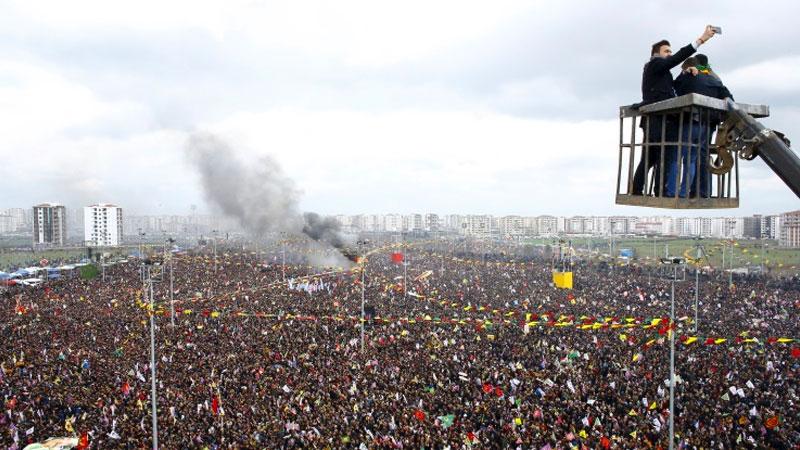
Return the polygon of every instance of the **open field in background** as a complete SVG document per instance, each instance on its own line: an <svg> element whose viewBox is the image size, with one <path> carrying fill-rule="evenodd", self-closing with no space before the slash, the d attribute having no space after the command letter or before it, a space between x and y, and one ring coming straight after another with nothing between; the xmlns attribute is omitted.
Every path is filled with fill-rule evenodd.
<svg viewBox="0 0 800 450"><path fill-rule="evenodd" d="M15 243L12 247L7 240L0 240L0 271L8 271L14 268L20 267L39 266L39 262L43 259L47 259L50 266L55 266L63 264L79 262L82 259L87 257L87 252L86 247L78 247L55 249L45 249L33 251L31 250L29 241L25 241L26 248L22 245ZM126 257L132 253L138 251L137 246L108 247L102 247L97 249L93 249L93 253L101 252L104 253L110 253L112 258ZM145 247L150 247L150 245L145 245Z"/></svg>
<svg viewBox="0 0 800 450"><path fill-rule="evenodd" d="M705 248L709 263L703 263L716 268L722 268L723 249L725 245L725 268L731 267L730 258L733 254L733 267L756 266L762 264L771 271L786 274L800 272L800 249L779 248L776 241L768 240L734 240L732 245L730 240L714 239L703 239L698 242ZM633 249L635 258L641 263L647 264L653 262L654 252L656 257L664 257L668 248L669 256L695 256L694 247L698 241L693 239L675 238L619 238L614 240L613 245L617 254L624 248ZM611 254L612 239L578 237L569 239L578 253L584 253L589 249L600 254ZM533 239L525 242L537 245L552 245L555 240L551 239Z"/></svg>

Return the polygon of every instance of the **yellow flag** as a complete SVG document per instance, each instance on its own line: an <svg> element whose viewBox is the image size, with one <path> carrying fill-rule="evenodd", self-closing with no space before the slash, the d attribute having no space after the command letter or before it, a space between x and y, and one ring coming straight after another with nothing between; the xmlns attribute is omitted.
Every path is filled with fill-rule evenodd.
<svg viewBox="0 0 800 450"><path fill-rule="evenodd" d="M522 419L520 417L516 417L514 420L515 424L519 426L523 425L522 424Z"/></svg>
<svg viewBox="0 0 800 450"><path fill-rule="evenodd" d="M620 340L624 342L626 339L627 341L627 335L625 334L620 334L619 336Z"/></svg>
<svg viewBox="0 0 800 450"><path fill-rule="evenodd" d="M638 353L633 356L632 361L635 362L639 360L641 356L639 353Z"/></svg>
<svg viewBox="0 0 800 450"><path fill-rule="evenodd" d="M627 414L630 416L638 416L638 415L634 409L631 409L629 413Z"/></svg>
<svg viewBox="0 0 800 450"><path fill-rule="evenodd" d="M689 345L697 341L699 339L696 337L689 337L685 342L684 344L687 345Z"/></svg>
<svg viewBox="0 0 800 450"><path fill-rule="evenodd" d="M649 410L653 410L657 408L657 405L655 401L653 401L649 407Z"/></svg>
<svg viewBox="0 0 800 450"><path fill-rule="evenodd" d="M589 436L588 435L585 429L583 429L579 432L579 436L584 439L585 439Z"/></svg>
<svg viewBox="0 0 800 450"><path fill-rule="evenodd" d="M782 343L789 343L794 341L794 339L788 338L779 338L778 337L777 342Z"/></svg>
<svg viewBox="0 0 800 450"><path fill-rule="evenodd" d="M728 339L723 338L719 338L715 340L714 343L718 345L719 344L723 343Z"/></svg>

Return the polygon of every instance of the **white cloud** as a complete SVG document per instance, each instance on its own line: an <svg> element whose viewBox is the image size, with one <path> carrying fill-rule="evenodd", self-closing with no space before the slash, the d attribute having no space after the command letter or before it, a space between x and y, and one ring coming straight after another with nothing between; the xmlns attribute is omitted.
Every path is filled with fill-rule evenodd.
<svg viewBox="0 0 800 450"><path fill-rule="evenodd" d="M720 4L702 4L687 17L660 5L631 2L616 9L636 8L641 14L620 14L604 5L506 1L493 3L462 1L385 3L368 1L230 2L169 1L113 2L78 0L71 2L12 2L0 6L0 158L0 189L25 203L64 197L69 201L113 201L144 212L156 205L178 213L200 200L195 180L182 159L186 132L202 128L224 134L247 157L271 152L305 193L302 207L327 212L409 211L417 210L507 213L640 213L646 210L613 207L617 149L616 105L636 101L641 64L648 42L664 36L691 39ZM758 24L777 20L775 45L763 46L768 38L749 30L750 23L731 13L720 18L726 34L703 48L721 68L767 59L722 75L737 97L740 90L759 102L787 98L797 90L800 60L779 48L798 34L785 24L794 15L771 10ZM753 163L743 170L743 202L751 211L797 201L766 168ZM793 138L796 110L775 107L770 122Z"/></svg>
<svg viewBox="0 0 800 450"><path fill-rule="evenodd" d="M725 75L725 82L730 86L734 86L738 89L748 89L752 90L782 93L800 93L800 56L787 56L757 63L738 68Z"/></svg>

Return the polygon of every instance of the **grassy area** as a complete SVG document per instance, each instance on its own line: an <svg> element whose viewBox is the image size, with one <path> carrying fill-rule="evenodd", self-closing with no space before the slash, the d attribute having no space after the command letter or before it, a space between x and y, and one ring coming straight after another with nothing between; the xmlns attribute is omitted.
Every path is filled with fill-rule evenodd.
<svg viewBox="0 0 800 450"><path fill-rule="evenodd" d="M721 267L723 259L723 247L725 255L725 267L730 267L732 254L733 258L733 267L754 266L762 264L773 271L784 273L792 273L800 271L800 249L779 248L776 241L740 240L731 241L716 239L702 239L699 243L703 246L708 257L708 264L714 267ZM624 239L615 239L613 244L617 254L622 248L632 249L636 259L646 263L653 260L654 255L662 258L667 252L672 256L677 255L695 257L694 247L699 242L694 239L674 238L626 238ZM602 254L611 254L611 238L591 238L579 237L570 239L574 248L581 252L589 249ZM554 239L532 239L528 243L537 244L552 244Z"/></svg>
<svg viewBox="0 0 800 450"><path fill-rule="evenodd" d="M85 248L66 249L38 250L34 252L29 250L7 249L0 248L0 270L4 271L8 271L13 268L20 267L39 266L39 262L43 259L48 259L50 266L78 262L82 259L88 257ZM129 248L108 248L101 250L105 253L111 253L115 258L129 255Z"/></svg>

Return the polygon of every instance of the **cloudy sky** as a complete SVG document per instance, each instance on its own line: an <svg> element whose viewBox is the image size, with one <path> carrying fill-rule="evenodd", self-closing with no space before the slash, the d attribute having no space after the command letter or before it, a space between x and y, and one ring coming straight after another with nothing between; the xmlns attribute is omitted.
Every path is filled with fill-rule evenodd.
<svg viewBox="0 0 800 450"><path fill-rule="evenodd" d="M192 203L207 211L197 177L184 155L187 136L196 131L213 132L228 141L245 161L272 154L302 192L301 209L326 213L415 212L515 214L657 214L659 210L613 206L617 150L618 106L639 101L641 70L652 42L666 37L679 47L696 38L707 23L723 26L723 33L702 48L739 102L770 104L773 117L765 122L800 142L800 35L798 2L650 2L429 1L237 1L39 1L25 0L0 3L0 209L56 200L73 207L101 201L118 203L134 214L187 214ZM771 213L800 208L800 202L760 160L742 164L742 209L707 214Z"/></svg>

